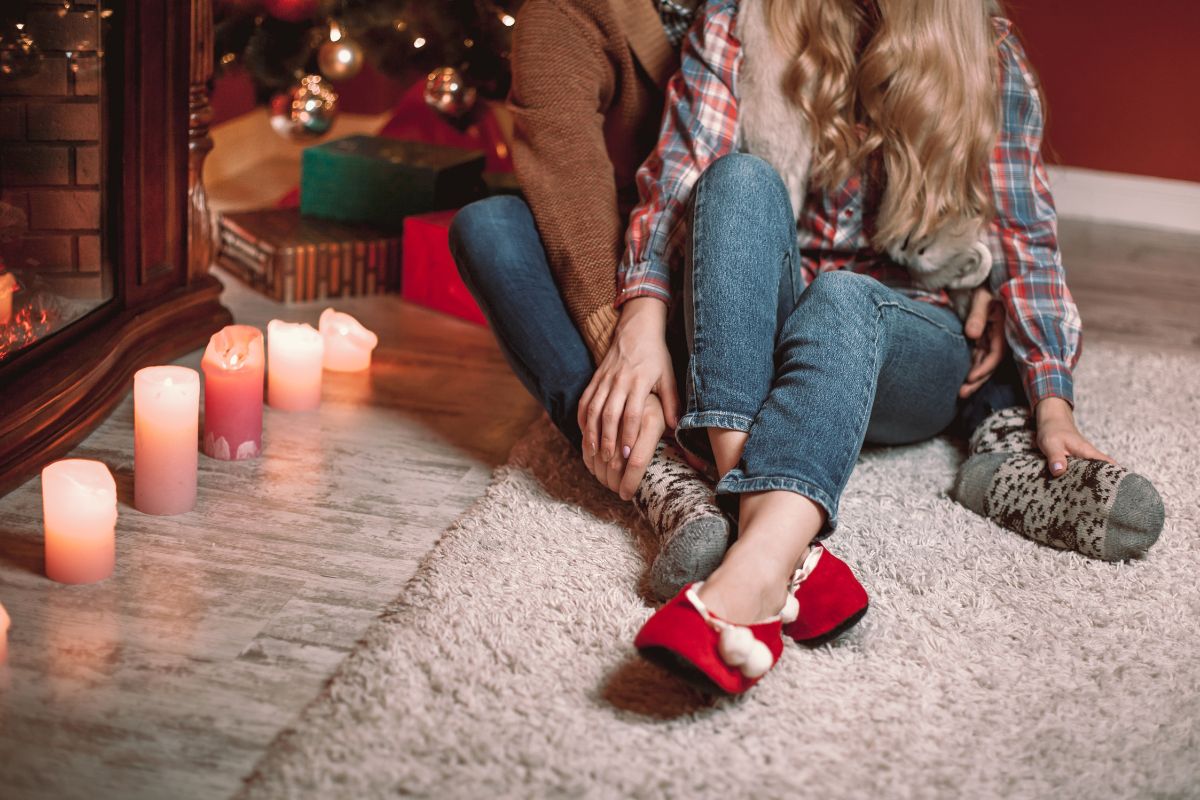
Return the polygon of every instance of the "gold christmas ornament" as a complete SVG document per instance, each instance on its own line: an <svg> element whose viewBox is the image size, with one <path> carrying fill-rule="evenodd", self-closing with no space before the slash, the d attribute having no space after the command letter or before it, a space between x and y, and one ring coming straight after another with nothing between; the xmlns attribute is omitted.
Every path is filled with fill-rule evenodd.
<svg viewBox="0 0 1200 800"><path fill-rule="evenodd" d="M361 71L364 59L362 49L357 43L343 35L338 41L327 41L318 49L318 64L321 74L331 80L345 80L353 77Z"/></svg>

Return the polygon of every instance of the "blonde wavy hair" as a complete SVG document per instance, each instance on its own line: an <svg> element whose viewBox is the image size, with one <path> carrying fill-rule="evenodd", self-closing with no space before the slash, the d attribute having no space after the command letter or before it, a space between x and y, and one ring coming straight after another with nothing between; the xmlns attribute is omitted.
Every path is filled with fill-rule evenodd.
<svg viewBox="0 0 1200 800"><path fill-rule="evenodd" d="M783 92L808 117L814 135L810 184L830 190L864 167L876 152L882 156L886 185L873 238L875 247L886 249L925 239L949 223L990 219L993 209L986 174L998 131L997 56L990 16L1001 12L995 0L764 0L767 22L783 51L795 54L785 74ZM860 31L869 37L859 55Z"/></svg>

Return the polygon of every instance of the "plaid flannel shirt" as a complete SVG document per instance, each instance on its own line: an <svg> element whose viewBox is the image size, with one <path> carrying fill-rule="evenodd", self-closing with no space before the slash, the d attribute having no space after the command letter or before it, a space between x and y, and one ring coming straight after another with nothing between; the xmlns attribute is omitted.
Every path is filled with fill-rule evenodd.
<svg viewBox="0 0 1200 800"><path fill-rule="evenodd" d="M1073 402L1072 367L1077 363L1081 345L1079 315L1067 287L1057 241L1056 214L1040 152L1043 118L1036 84L1022 48L1005 19L995 19L1000 68L1000 128L988 175L996 213L986 234L994 263L989 285L1006 310L1006 338L1015 356L1031 405L1051 396ZM685 209L694 183L709 164L739 147L737 81L742 49L735 35L736 0L709 0L684 42L681 69L670 81L659 144L637 174L641 204L631 213L626 251L618 270L618 306L633 298L650 295L671 302L671 272L680 266L686 235ZM914 287L907 270L872 248L862 217L868 188L865 176L853 176L836 191L810 191L796 228L805 284L822 272L845 268L866 274L916 299L944 305L949 302L945 292L926 292Z"/></svg>

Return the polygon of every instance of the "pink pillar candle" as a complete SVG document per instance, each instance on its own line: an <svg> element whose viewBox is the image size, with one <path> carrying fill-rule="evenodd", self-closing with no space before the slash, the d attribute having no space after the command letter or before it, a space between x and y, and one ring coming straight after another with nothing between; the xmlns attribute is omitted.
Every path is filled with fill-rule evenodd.
<svg viewBox="0 0 1200 800"><path fill-rule="evenodd" d="M116 485L111 473L102 462L80 459L67 459L52 463L42 470L42 486L46 573L49 578L60 583L81 584L103 580L112 574L115 562L115 526L117 518Z"/></svg>
<svg viewBox="0 0 1200 800"><path fill-rule="evenodd" d="M324 341L323 367L327 370L342 372L357 372L370 368L372 350L378 345L378 337L351 315L328 308L320 314L319 329Z"/></svg>
<svg viewBox="0 0 1200 800"><path fill-rule="evenodd" d="M204 373L204 453L210 457L223 460L239 460L257 457L262 451L263 386L265 359L262 332L251 326L231 324L212 336L203 357L201 366Z"/></svg>
<svg viewBox="0 0 1200 800"><path fill-rule="evenodd" d="M0 603L0 666L5 665L7 658L7 638L10 625L10 619L3 605Z"/></svg>
<svg viewBox="0 0 1200 800"><path fill-rule="evenodd" d="M322 380L323 340L319 332L310 325L302 323L296 324L273 320L268 323L267 343L268 365L268 402L271 407L286 411L307 411L317 409L320 405Z"/></svg>
<svg viewBox="0 0 1200 800"><path fill-rule="evenodd" d="M135 374L134 397L135 439L135 507L144 514L171 515L190 511L195 505L197 491L199 396L199 375L195 370L177 366L146 367Z"/></svg>

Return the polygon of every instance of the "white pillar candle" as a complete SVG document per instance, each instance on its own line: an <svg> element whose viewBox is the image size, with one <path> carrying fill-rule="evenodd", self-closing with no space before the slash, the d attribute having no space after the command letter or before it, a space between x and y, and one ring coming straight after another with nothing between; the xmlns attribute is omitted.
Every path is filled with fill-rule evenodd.
<svg viewBox="0 0 1200 800"><path fill-rule="evenodd" d="M319 329L324 341L324 352L323 363L324 369L341 372L355 372L369 369L372 352L378 343L378 337L351 315L328 308L320 314Z"/></svg>
<svg viewBox="0 0 1200 800"><path fill-rule="evenodd" d="M42 485L46 572L48 577L57 582L71 584L91 583L105 579L112 574L115 562L115 526L117 518L116 484L108 468L98 461L79 459L66 459L48 465L41 471Z"/></svg>
<svg viewBox="0 0 1200 800"><path fill-rule="evenodd" d="M199 397L199 375L194 369L176 366L146 367L135 374L134 397L135 437L135 507L146 514L167 515L189 512L195 505L197 489Z"/></svg>
<svg viewBox="0 0 1200 800"><path fill-rule="evenodd" d="M324 346L321 334L309 324L296 324L273 320L268 323L267 336L268 403L271 407L287 411L305 411L317 409L320 405Z"/></svg>

